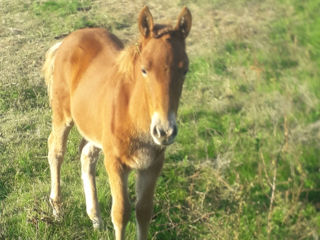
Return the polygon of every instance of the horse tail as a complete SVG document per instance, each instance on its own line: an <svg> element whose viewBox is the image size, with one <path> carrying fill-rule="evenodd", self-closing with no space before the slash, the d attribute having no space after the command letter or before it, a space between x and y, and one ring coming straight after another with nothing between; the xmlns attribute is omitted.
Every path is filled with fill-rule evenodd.
<svg viewBox="0 0 320 240"><path fill-rule="evenodd" d="M58 49L62 42L62 41L55 44L51 47L49 49L46 54L45 60L44 64L42 68L42 73L45 79L45 81L47 88L49 99L50 104L51 106L52 94L52 86L54 70L54 66L56 54L57 49Z"/></svg>

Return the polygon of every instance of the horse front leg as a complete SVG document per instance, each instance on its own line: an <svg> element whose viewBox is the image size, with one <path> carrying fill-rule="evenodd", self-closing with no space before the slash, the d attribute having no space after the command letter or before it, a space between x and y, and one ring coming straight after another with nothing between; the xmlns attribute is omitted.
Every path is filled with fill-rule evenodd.
<svg viewBox="0 0 320 240"><path fill-rule="evenodd" d="M137 173L136 192L137 197L136 208L137 236L138 240L146 240L148 235L149 223L151 219L153 210L153 199L156 182L159 175L161 171L164 159L163 152L156 161L156 164L147 169L143 170L139 170Z"/></svg>
<svg viewBox="0 0 320 240"><path fill-rule="evenodd" d="M116 240L125 240L125 229L130 217L130 213L131 209L128 194L128 177L130 169L121 163L120 159L116 158L109 158L105 155L106 159L105 162L105 166L108 174L111 191L112 197L112 205L111 214L112 220L114 227Z"/></svg>

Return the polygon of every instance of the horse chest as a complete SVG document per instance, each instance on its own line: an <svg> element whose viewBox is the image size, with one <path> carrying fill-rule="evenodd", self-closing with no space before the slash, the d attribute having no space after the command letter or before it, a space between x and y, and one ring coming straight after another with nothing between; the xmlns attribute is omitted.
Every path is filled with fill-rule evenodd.
<svg viewBox="0 0 320 240"><path fill-rule="evenodd" d="M132 144L132 146L130 150L129 159L129 166L134 169L146 169L155 163L158 159L161 152L164 151L164 148L160 148L148 142L142 143L141 142L137 144Z"/></svg>

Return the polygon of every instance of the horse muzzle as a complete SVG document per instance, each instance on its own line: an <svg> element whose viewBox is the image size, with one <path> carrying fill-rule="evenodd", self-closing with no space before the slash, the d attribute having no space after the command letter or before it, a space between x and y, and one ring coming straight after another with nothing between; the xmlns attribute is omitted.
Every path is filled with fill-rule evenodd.
<svg viewBox="0 0 320 240"><path fill-rule="evenodd" d="M150 132L152 137L154 141L157 145L166 146L171 144L174 142L176 135L177 137L178 130L176 122L175 114L171 114L169 119L166 121L161 121L158 114L156 113L152 116L152 120L150 128Z"/></svg>

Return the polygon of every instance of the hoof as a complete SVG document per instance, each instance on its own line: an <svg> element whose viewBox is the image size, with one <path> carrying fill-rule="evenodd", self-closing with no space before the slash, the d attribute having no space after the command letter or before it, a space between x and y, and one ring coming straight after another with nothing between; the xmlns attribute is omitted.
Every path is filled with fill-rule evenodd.
<svg viewBox="0 0 320 240"><path fill-rule="evenodd" d="M61 203L57 201L55 201L50 198L49 201L51 206L53 210L53 215L55 219L55 220L60 221L61 219Z"/></svg>
<svg viewBox="0 0 320 240"><path fill-rule="evenodd" d="M101 219L99 218L92 220L92 222L94 230L103 230L103 224Z"/></svg>

